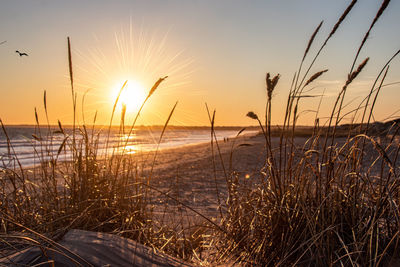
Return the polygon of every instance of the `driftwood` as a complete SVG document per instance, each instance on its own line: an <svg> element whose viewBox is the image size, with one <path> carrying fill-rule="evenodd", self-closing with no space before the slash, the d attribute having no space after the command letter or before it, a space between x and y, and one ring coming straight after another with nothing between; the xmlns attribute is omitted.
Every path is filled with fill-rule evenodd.
<svg viewBox="0 0 400 267"><path fill-rule="evenodd" d="M0 259L0 266L31 266L35 265L46 266L191 266L191 265L160 252L157 252L150 248L129 239L110 234L78 230L70 230L56 246L48 247L32 247L8 257Z"/></svg>

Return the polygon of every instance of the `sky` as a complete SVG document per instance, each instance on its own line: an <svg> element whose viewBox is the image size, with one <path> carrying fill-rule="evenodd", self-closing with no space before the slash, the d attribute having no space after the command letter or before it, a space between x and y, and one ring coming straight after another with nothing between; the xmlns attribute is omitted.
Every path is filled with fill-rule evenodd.
<svg viewBox="0 0 400 267"><path fill-rule="evenodd" d="M319 23L324 21L305 63L306 67L350 1L346 0L251 0L148 0L144 1L126 0L107 1L103 0L1 0L0 5L0 44L0 83L0 119L6 124L34 124L36 107L40 123L46 123L42 94L46 91L49 124L56 124L58 119L64 124L72 124L73 110L68 65L67 36L71 40L74 83L77 96L77 123L84 123L109 124L117 92L127 79L127 90L135 93L122 95L117 104L113 124L119 124L122 104L127 106L127 122L132 121L138 108L137 100L144 96L158 78L168 76L144 106L138 124L164 124L174 104L179 101L170 124L186 126L209 125L206 102L211 112L216 109L216 125L225 126L253 125L257 123L246 116L248 111L255 111L260 118L264 117L266 99L265 76L267 72L282 75L273 93L272 108L272 123L281 124L293 75L297 70L310 37ZM310 86L309 95L321 96L301 100L299 124L312 124L316 116L322 120L329 115L335 99L345 82L359 44L381 4L381 0L359 0L354 8L318 58L309 75L324 69L329 70ZM349 87L345 101L345 112L353 110L368 93L377 75L387 61L400 47L400 35L398 29L400 14L400 1L392 0L385 12L373 29L356 65L367 57L371 57L365 69ZM397 57L392 63L377 102L374 112L374 120L385 120L399 116L400 68L400 61ZM26 52L30 56L19 56L16 51Z"/></svg>

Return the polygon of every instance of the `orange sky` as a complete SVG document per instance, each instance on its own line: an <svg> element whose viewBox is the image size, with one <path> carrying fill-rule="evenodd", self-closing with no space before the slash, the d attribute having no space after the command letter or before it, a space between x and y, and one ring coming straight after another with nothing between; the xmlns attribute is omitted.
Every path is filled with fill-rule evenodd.
<svg viewBox="0 0 400 267"><path fill-rule="evenodd" d="M91 123L97 110L97 124L108 124L116 90L128 79L128 84L142 84L146 93L158 78L168 76L144 108L139 124L163 124L175 102L179 102L171 123L177 125L209 125L205 104L217 110L216 125L252 125L256 123L245 116L250 109L263 118L266 96L264 80L266 72L280 73L281 77L273 97L273 122L280 125L293 74L297 69L309 38L320 21L325 21L310 53L314 54L350 1L251 1L164 1L53 1L47 0L37 1L7 0L2 2L0 13L0 42L7 41L0 45L0 118L7 124L34 124L34 107L38 109L40 120L44 124L43 91L47 90L47 95L50 123L55 124L59 118L65 125L72 123L72 105L68 74L67 35L71 38L75 87L78 94L78 122L83 123L82 109L86 123ZM335 98L345 81L357 48L382 1L360 0L321 55L311 73L324 69L330 69L313 85L311 94L319 95L325 92L319 115L322 119L328 115ZM369 90L377 74L385 63L400 47L400 38L397 27L400 13L400 1L392 1L372 32L360 57L359 62L369 55L371 59L364 71L350 87L347 96L347 110L351 110ZM377 121L393 116L397 116L399 84L383 88L374 114ZM302 113L298 123L312 124L316 114L308 110L315 110L321 98L301 100ZM398 58L391 65L386 84L399 81L400 65ZM15 50L28 53L29 57L19 57ZM128 99L120 99L128 105L136 105ZM120 104L114 122L119 123ZM127 122L134 117L134 112L129 112Z"/></svg>

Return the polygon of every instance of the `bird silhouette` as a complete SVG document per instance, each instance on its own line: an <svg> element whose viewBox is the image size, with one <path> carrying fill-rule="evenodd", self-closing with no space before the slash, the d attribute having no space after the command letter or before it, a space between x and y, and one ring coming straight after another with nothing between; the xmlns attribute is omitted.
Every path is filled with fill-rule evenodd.
<svg viewBox="0 0 400 267"><path fill-rule="evenodd" d="M21 51L16 50L15 52L19 54L20 57L24 56L28 56L28 54L26 53L21 52L23 53L19 52Z"/></svg>
<svg viewBox="0 0 400 267"><path fill-rule="evenodd" d="M7 42L7 40L0 42L0 46L1 45Z"/></svg>

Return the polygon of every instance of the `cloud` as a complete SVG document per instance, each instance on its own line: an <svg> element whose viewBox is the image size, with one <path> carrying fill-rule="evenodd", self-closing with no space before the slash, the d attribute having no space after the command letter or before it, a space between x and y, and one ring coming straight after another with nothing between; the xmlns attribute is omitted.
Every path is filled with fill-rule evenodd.
<svg viewBox="0 0 400 267"><path fill-rule="evenodd" d="M319 80L318 82L322 85L340 85L338 84L343 83L343 81L339 80Z"/></svg>

